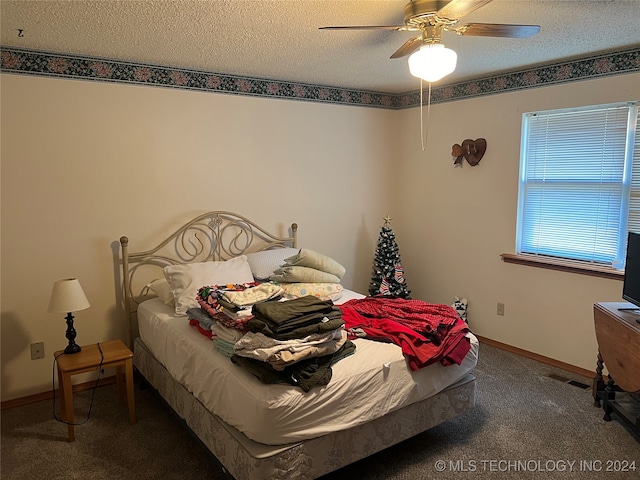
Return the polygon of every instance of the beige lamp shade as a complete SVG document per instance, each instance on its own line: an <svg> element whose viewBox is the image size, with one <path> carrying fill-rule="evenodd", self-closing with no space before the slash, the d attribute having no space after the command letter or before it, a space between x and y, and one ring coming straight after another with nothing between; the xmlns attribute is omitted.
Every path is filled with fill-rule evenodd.
<svg viewBox="0 0 640 480"><path fill-rule="evenodd" d="M77 278L68 278L55 281L53 287L48 307L48 313L67 313L87 309L90 305L86 296Z"/></svg>

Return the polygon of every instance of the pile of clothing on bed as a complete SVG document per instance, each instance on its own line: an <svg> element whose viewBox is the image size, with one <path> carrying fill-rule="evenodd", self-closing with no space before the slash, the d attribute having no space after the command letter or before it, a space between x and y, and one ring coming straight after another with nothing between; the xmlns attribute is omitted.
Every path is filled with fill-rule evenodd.
<svg viewBox="0 0 640 480"><path fill-rule="evenodd" d="M316 386L329 384L332 374L331 365L355 353L356 347L352 340L360 338L393 343L400 346L411 370L417 370L432 363L439 362L443 365L460 364L471 347L465 335L469 327L451 306L382 295L349 300L341 305L335 305L331 298L311 295L292 296L289 286L304 281L337 285L344 275L344 267L334 260L312 251L302 249L272 273L268 281L219 286L204 286L198 290L196 299L200 307L187 310L190 323L213 340L216 349L264 383L286 383L297 386L307 391Z"/></svg>
<svg viewBox="0 0 640 480"><path fill-rule="evenodd" d="M284 301L276 301L282 298L283 289L277 283L268 283L222 286L206 286L199 289L197 300L201 307L187 310L190 322L206 335L209 330L216 349L236 364L246 369L264 383L289 383L308 391L315 386L328 384L332 376L331 365L355 352L355 345L347 337L341 312L330 300L323 300L310 295Z"/></svg>
<svg viewBox="0 0 640 480"><path fill-rule="evenodd" d="M247 370L264 383L289 383L308 391L315 386L328 384L332 375L331 365L355 352L355 345L347 336L339 307L335 307L332 300L321 295L294 295L294 289L286 288L294 283L305 285L316 284L338 285L345 272L344 267L328 257L309 250L301 249L297 254L288 258L273 273L275 281L257 282L220 286L204 286L199 289L196 299L201 308L190 308L187 312L191 324L213 340L216 349L236 364ZM322 292L340 293L342 289L326 287ZM294 279L305 282L290 282Z"/></svg>
<svg viewBox="0 0 640 480"><path fill-rule="evenodd" d="M249 330L234 346L234 354L231 358L233 362L245 368L265 383L287 382L308 391L315 386L328 384L332 374L331 366L355 352L355 344L348 339L340 309L334 306L331 300L324 301L312 296L307 296L283 302L269 302L257 304L253 307L254 317L248 322Z"/></svg>
<svg viewBox="0 0 640 480"><path fill-rule="evenodd" d="M425 302L419 300L380 296L349 300L340 306L347 330L351 338L362 338L393 343L400 346L411 370L415 371L425 366L438 362L445 366L461 363L471 347L466 335L469 330L467 324L452 306Z"/></svg>

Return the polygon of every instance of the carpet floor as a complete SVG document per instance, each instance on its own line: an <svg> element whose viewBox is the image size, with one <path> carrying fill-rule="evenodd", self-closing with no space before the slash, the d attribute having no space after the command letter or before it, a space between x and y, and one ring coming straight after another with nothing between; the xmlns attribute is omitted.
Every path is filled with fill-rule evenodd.
<svg viewBox="0 0 640 480"><path fill-rule="evenodd" d="M354 478L366 480L481 479L593 478L624 479L640 479L640 437L614 414L611 422L603 421L603 409L594 407L590 388L591 380L481 343L479 361L475 372L477 379L477 397L475 410L359 462L325 476L323 480ZM89 420L76 428L76 442L66 442L66 426L54 419L54 404L48 400L6 410L1 413L1 454L0 477L5 480L44 480L73 479L111 480L126 479L198 480L227 478L219 464L152 390L135 387L137 424L129 425L126 405L118 404L115 384L96 389ZM82 421L91 406L92 391L75 394L76 421Z"/></svg>

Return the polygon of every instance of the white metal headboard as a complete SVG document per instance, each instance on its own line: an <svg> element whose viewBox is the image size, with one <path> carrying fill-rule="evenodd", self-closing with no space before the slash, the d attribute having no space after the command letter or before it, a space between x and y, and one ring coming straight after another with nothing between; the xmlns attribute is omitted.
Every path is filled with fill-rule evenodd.
<svg viewBox="0 0 640 480"><path fill-rule="evenodd" d="M162 276L164 266L197 262L226 260L248 253L276 248L297 247L297 223L292 223L290 227L290 236L276 236L242 215L225 211L211 211L198 216L185 224L150 250L132 253L128 251L129 238L125 236L120 237L123 277L124 303L129 323L130 347L133 342L134 322L138 304L150 296L145 286L151 281Z"/></svg>

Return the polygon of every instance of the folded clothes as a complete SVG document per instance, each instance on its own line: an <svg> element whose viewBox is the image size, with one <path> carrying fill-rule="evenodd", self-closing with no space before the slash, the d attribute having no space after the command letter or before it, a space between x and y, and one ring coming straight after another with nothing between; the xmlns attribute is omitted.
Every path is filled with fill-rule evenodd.
<svg viewBox="0 0 640 480"><path fill-rule="evenodd" d="M254 315L261 319L268 321L276 325L285 324L293 319L304 315L317 313L326 314L331 312L334 306L333 302L329 300L322 300L310 295L282 302L269 302L258 304L253 307L253 311Z"/></svg>
<svg viewBox="0 0 640 480"><path fill-rule="evenodd" d="M218 351L225 356L231 358L234 354L233 343L214 337L213 339L214 345L217 351Z"/></svg>
<svg viewBox="0 0 640 480"><path fill-rule="evenodd" d="M253 306L254 317L248 323L249 331L262 333L267 336L281 340L301 337L314 333L326 332L339 328L343 323L341 317L342 313L340 309L334 306L330 300L321 300L311 295L282 302L267 302Z"/></svg>
<svg viewBox="0 0 640 480"><path fill-rule="evenodd" d="M197 302L201 308L209 317L227 327L237 329L243 332L248 331L247 321L252 318L250 309L242 309L220 299L220 291L236 290L241 291L256 285L254 282L249 284L233 285L224 287L212 286L204 286L199 289L196 298ZM224 308L220 302L224 302L230 310L223 313Z"/></svg>
<svg viewBox="0 0 640 480"><path fill-rule="evenodd" d="M282 370L288 366L303 360L335 353L347 341L347 332L341 328L336 330L324 333L316 333L298 339L278 340L259 333L248 332L233 347L234 353L241 356L267 362L276 370Z"/></svg>
<svg viewBox="0 0 640 480"><path fill-rule="evenodd" d="M227 327L223 325L218 322L214 322L211 328L211 332L215 337L225 341L231 343L232 345L243 337L244 333L236 329Z"/></svg>
<svg viewBox="0 0 640 480"><path fill-rule="evenodd" d="M215 321L208 313L201 308L189 308L186 313L189 319L193 319L198 321L203 328L210 330Z"/></svg>
<svg viewBox="0 0 640 480"><path fill-rule="evenodd" d="M198 321L194 319L190 319L189 321L190 325L196 327L199 332L208 338L211 339L213 335L211 330L202 327L202 326Z"/></svg>
<svg viewBox="0 0 640 480"><path fill-rule="evenodd" d="M251 307L239 307L233 304L228 302L222 298L219 298L217 302L213 307L217 312L221 312L233 319L243 319L252 316L252 311Z"/></svg>
<svg viewBox="0 0 640 480"><path fill-rule="evenodd" d="M268 363L234 354L231 358L232 362L244 368L262 382L267 384L286 383L299 387L307 392L316 386L328 385L332 377L332 365L354 353L356 349L355 344L347 339L340 349L335 353L323 356L306 359L289 366L280 371L276 370Z"/></svg>
<svg viewBox="0 0 640 480"><path fill-rule="evenodd" d="M316 333L321 333L335 330L344 326L344 322L340 312L336 318L324 320L288 329L276 329L275 331L267 324L253 317L247 324L249 331L262 333L267 336L281 340L300 338Z"/></svg>

